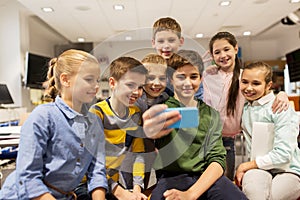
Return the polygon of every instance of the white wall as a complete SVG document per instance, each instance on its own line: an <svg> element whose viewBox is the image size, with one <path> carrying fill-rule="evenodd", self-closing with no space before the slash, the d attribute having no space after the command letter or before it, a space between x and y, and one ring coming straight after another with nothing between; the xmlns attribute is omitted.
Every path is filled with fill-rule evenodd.
<svg viewBox="0 0 300 200"><path fill-rule="evenodd" d="M0 7L0 42L1 46L0 51L0 82L7 84L9 90L16 105L22 105L21 90L21 66L20 43L20 27L18 7L18 3L15 1L8 1L10 2Z"/></svg>

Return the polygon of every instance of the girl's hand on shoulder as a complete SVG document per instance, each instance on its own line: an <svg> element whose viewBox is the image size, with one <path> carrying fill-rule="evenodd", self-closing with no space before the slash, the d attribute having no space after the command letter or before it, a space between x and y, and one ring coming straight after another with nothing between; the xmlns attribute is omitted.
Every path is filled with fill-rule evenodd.
<svg viewBox="0 0 300 200"><path fill-rule="evenodd" d="M284 92L279 92L276 96L275 100L272 106L272 109L273 113L279 113L283 111L286 111L289 107L290 104L289 101L287 94Z"/></svg>
<svg viewBox="0 0 300 200"><path fill-rule="evenodd" d="M164 195L165 199L166 200L197 200L197 197L194 197L192 193L187 190L188 191L181 191L176 189L173 189L165 191L163 195Z"/></svg>

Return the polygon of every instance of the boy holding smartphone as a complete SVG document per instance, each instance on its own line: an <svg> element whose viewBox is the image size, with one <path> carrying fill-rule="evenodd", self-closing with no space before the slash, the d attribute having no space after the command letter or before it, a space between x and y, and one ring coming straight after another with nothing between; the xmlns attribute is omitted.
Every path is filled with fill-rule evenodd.
<svg viewBox="0 0 300 200"><path fill-rule="evenodd" d="M158 155L154 164L158 181L150 199L155 200L168 198L195 199L203 198L208 199L247 199L243 193L228 179L223 175L225 166L226 151L222 144L221 132L222 128L218 112L213 109L200 100L194 99L194 94L197 92L201 82L201 76L203 69L192 64L189 60L184 58L186 52L182 51L181 55L173 54L169 60L169 66L172 68L168 74L171 83L174 88L174 97L170 97L165 103L171 108L180 107L196 107L199 111L199 126L194 128L172 129L164 132L165 136L158 135L157 131L151 131L155 125L159 127L159 121L163 115L155 113L159 115L154 115L153 110L159 110L156 108L151 111L146 111L143 116L144 122L144 129L147 136L155 139L158 150ZM156 116L152 118L148 116Z"/></svg>

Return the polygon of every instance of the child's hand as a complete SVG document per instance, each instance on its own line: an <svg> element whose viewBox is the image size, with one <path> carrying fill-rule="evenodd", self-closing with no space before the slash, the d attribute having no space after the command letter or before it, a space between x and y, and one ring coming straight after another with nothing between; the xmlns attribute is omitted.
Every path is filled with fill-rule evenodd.
<svg viewBox="0 0 300 200"><path fill-rule="evenodd" d="M169 126L178 121L181 117L179 111L161 112L167 108L167 106L163 104L159 104L153 106L146 111L143 115L143 122L144 120L143 127L144 131L147 137L151 138L152 139L156 139L166 135L170 133L173 130L168 128Z"/></svg>
<svg viewBox="0 0 300 200"><path fill-rule="evenodd" d="M140 191L142 190L140 186L138 185L134 185L133 193L137 196L137 200L147 200L148 199L146 195L145 195Z"/></svg>
<svg viewBox="0 0 300 200"><path fill-rule="evenodd" d="M235 178L235 183L240 189L242 185L241 186L242 179L245 173L246 172L242 169L241 165L237 168Z"/></svg>
<svg viewBox="0 0 300 200"><path fill-rule="evenodd" d="M193 194L188 191L183 191L185 192L176 189L173 189L165 191L163 195L164 195L165 199L166 200L172 199L181 200L192 200L197 199L197 197L193 197Z"/></svg>
<svg viewBox="0 0 300 200"><path fill-rule="evenodd" d="M285 112L288 108L290 103L289 104L289 100L287 94L284 92L279 92L277 95L275 100L272 106L272 109L273 113L279 113L283 111L284 110Z"/></svg>
<svg viewBox="0 0 300 200"><path fill-rule="evenodd" d="M218 67L215 65L211 65L207 67L205 71L206 73L212 75L217 74L218 70Z"/></svg>
<svg viewBox="0 0 300 200"><path fill-rule="evenodd" d="M146 195L140 192L137 192L133 191L133 194L137 195L136 196L136 200L147 200L148 198Z"/></svg>

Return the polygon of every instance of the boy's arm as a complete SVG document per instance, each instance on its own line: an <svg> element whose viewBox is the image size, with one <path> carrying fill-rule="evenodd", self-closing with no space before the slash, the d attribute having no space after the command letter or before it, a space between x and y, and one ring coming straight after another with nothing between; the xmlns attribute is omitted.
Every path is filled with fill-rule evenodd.
<svg viewBox="0 0 300 200"><path fill-rule="evenodd" d="M175 198L180 199L197 199L205 192L221 177L223 173L223 169L221 165L216 162L212 162L206 169L196 182L186 191L181 191L174 189L168 190L164 193L164 197L166 198L175 199Z"/></svg>

